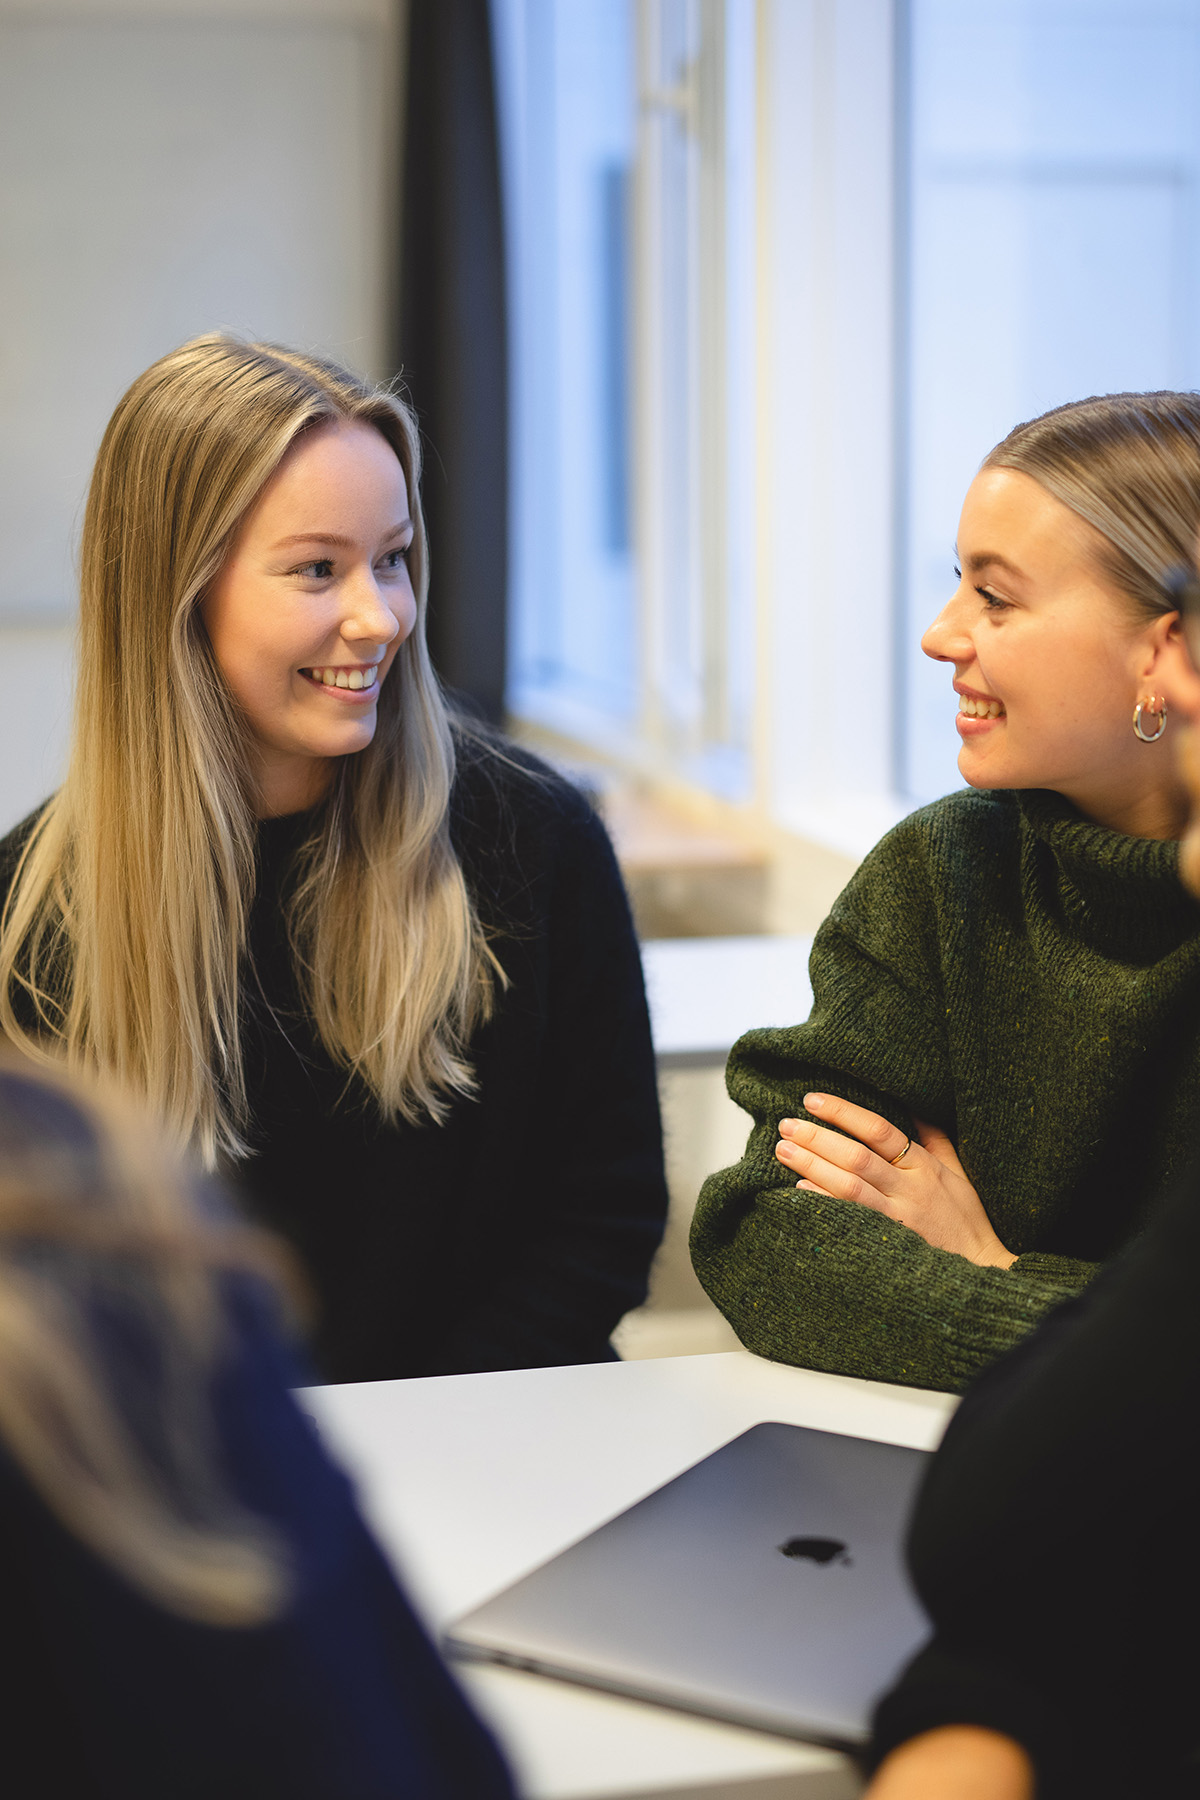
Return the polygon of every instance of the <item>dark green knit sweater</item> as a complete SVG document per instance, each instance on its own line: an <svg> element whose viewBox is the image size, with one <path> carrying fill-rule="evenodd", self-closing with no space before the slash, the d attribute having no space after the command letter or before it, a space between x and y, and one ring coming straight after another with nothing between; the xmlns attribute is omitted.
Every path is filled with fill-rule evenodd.
<svg viewBox="0 0 1200 1800"><path fill-rule="evenodd" d="M928 805L901 823L868 855L817 935L811 962L814 1006L805 1025L748 1032L732 1050L727 1075L729 1093L756 1121L742 1163L711 1177L702 1191L691 1234L698 1277L750 1350L797 1365L956 1391L1090 1276L1139 1227L1144 1211L1194 1140L1200 1072L1200 910L1177 882L1178 845L1135 839L1090 824L1056 793L967 792ZM865 1207L800 1191L773 1155L780 1119L803 1115L802 1095L821 1089L881 1112L907 1132L918 1115L948 1131L1002 1241L1019 1258L1008 1271L979 1266Z"/></svg>

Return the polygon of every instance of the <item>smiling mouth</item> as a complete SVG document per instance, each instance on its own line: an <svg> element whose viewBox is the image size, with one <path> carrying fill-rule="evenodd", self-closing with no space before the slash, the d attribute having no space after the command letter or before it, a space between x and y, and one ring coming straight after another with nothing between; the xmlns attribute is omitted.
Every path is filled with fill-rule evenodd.
<svg viewBox="0 0 1200 1800"><path fill-rule="evenodd" d="M959 695L959 716L984 719L1006 716L1003 704L997 700L977 699L971 696Z"/></svg>
<svg viewBox="0 0 1200 1800"><path fill-rule="evenodd" d="M378 679L378 665L348 667L339 666L303 668L298 672L314 685L361 691L377 686Z"/></svg>

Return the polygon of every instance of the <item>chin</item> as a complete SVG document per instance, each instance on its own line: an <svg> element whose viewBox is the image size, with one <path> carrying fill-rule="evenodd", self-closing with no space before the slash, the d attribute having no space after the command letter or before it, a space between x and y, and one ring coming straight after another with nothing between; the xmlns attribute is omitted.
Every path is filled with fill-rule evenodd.
<svg viewBox="0 0 1200 1800"><path fill-rule="evenodd" d="M335 741L329 741L318 747L314 746L311 754L332 760L355 754L364 749L371 743L375 734L376 722L373 716L368 726L364 723L356 731L339 733Z"/></svg>
<svg viewBox="0 0 1200 1800"><path fill-rule="evenodd" d="M959 771L964 781L971 787L981 791L985 791L1022 785L1010 779L1006 779L1002 772L993 771L984 767L974 766L960 753L958 761Z"/></svg>

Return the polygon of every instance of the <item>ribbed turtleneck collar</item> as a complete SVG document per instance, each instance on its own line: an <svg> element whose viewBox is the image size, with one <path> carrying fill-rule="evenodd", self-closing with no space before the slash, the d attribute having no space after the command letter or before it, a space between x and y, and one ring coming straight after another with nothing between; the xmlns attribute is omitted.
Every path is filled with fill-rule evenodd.
<svg viewBox="0 0 1200 1800"><path fill-rule="evenodd" d="M1024 790L1015 796L1026 827L1054 864L1063 910L1083 928L1087 936L1115 954L1131 954L1135 960L1160 953L1196 930L1198 906L1179 880L1179 842L1134 837L1088 821L1066 798L1050 790ZM1046 854L1038 859L1045 875Z"/></svg>

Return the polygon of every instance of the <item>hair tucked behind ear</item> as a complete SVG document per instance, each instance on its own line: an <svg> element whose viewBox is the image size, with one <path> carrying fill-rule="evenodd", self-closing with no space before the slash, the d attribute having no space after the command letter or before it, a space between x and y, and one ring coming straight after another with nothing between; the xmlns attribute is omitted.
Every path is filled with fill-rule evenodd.
<svg viewBox="0 0 1200 1800"><path fill-rule="evenodd" d="M240 524L300 433L329 420L371 424L394 449L405 474L415 532L409 563L419 616L381 688L373 743L340 763L331 797L315 818L290 919L299 972L320 1036L333 1059L361 1082L386 1117L442 1118L452 1096L472 1091L468 1040L491 1006L494 965L450 840L448 818L455 754L448 717L424 644L427 564L415 422L399 398L313 356L217 334L197 339L149 368L122 398L104 435L89 493L82 540L79 674L69 775L31 830L0 926L0 1029L30 1055L93 1067L119 1078L212 1167L221 1154L240 1154L247 1107L239 1037L239 972L254 884L256 814L246 725L214 661L198 607Z"/></svg>
<svg viewBox="0 0 1200 1800"><path fill-rule="evenodd" d="M984 461L983 468L1008 468L1027 474L1099 531L1105 542L1102 572L1149 617L1176 609L1167 579L1174 570L1191 565L1200 517L1200 394L1164 391L1101 396L1070 403L1015 427Z"/></svg>

